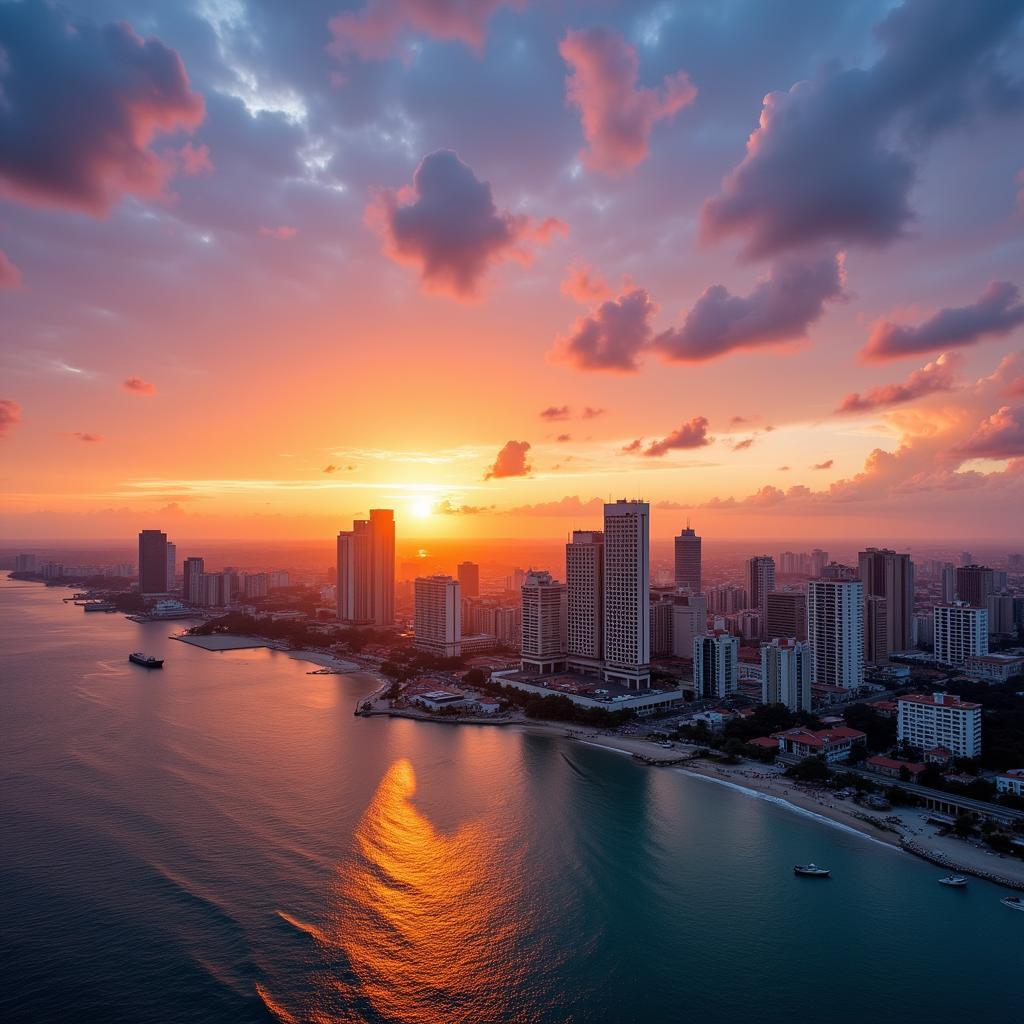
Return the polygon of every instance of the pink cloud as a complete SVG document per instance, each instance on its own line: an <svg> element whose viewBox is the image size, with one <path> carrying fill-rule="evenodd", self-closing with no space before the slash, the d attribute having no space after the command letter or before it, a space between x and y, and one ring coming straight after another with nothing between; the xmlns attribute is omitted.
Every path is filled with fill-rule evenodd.
<svg viewBox="0 0 1024 1024"><path fill-rule="evenodd" d="M562 443L571 441L571 435L567 433L562 433L564 434L560 434L556 437L556 441Z"/></svg>
<svg viewBox="0 0 1024 1024"><path fill-rule="evenodd" d="M987 337L1004 336L1024 323L1024 307L1017 287L1005 280L990 283L980 298L968 306L944 308L916 327L896 324L888 321L878 321L873 326L867 343L860 353L862 360L870 362L881 361L950 348L972 346Z"/></svg>
<svg viewBox="0 0 1024 1024"><path fill-rule="evenodd" d="M683 450L700 448L711 444L714 439L707 436L708 422L706 417L701 416L693 418L661 440L653 443L643 452L646 457L661 457L671 450L683 449Z"/></svg>
<svg viewBox="0 0 1024 1024"><path fill-rule="evenodd" d="M637 288L615 299L607 300L591 313L578 319L569 335L557 341L554 351L555 357L584 370L605 370L617 372L636 372L639 354L649 343L653 334L651 320L658 310L645 289Z"/></svg>
<svg viewBox="0 0 1024 1024"><path fill-rule="evenodd" d="M156 386L152 383L141 378L132 376L128 378L122 383L122 387L126 390L136 394L145 395L150 395L156 393Z"/></svg>
<svg viewBox="0 0 1024 1024"><path fill-rule="evenodd" d="M639 87L639 63L635 48L616 32L596 26L590 29L568 32L559 45L559 51L571 70L566 84L568 101L580 110L584 136L589 145L580 155L587 168L612 175L622 174L641 163L648 154L648 139L656 122L672 116L695 99L697 91L684 70L665 77L659 89Z"/></svg>
<svg viewBox="0 0 1024 1024"><path fill-rule="evenodd" d="M410 33L422 33L438 39L460 41L473 48L480 49L484 41L487 22L495 11L502 6L521 7L523 0L369 0L359 13L344 13L331 18L328 24L332 37L329 52L340 58L354 53L366 58L383 58L389 56L399 38Z"/></svg>
<svg viewBox="0 0 1024 1024"><path fill-rule="evenodd" d="M837 411L842 414L867 412L909 402L934 393L952 391L956 386L956 372L963 361L954 353L943 353L938 359L911 373L903 382L875 387L863 393L851 393L845 396Z"/></svg>
<svg viewBox="0 0 1024 1024"><path fill-rule="evenodd" d="M530 442L509 440L499 452L494 463L485 475L485 479L494 479L527 476L533 469L527 461L527 455L531 447Z"/></svg>
<svg viewBox="0 0 1024 1024"><path fill-rule="evenodd" d="M280 225L275 227L261 226L258 232L260 236L272 238L280 240L288 240L294 238L298 233L296 228L288 225Z"/></svg>
<svg viewBox="0 0 1024 1024"><path fill-rule="evenodd" d="M1008 459L1024 457L1024 408L1004 406L981 422L974 434L958 450L958 454L968 458Z"/></svg>
<svg viewBox="0 0 1024 1024"><path fill-rule="evenodd" d="M459 505L454 504L448 497L435 503L432 508L433 514L450 515L476 515L489 512L494 509L494 505L486 506L479 506L463 504Z"/></svg>
<svg viewBox="0 0 1024 1024"><path fill-rule="evenodd" d="M103 441L104 437L99 434L88 432L73 432L70 436L82 442L89 443L98 443Z"/></svg>
<svg viewBox="0 0 1024 1024"><path fill-rule="evenodd" d="M813 464L810 468L816 471L826 471L832 468L834 464L834 459L829 459L817 464Z"/></svg>
<svg viewBox="0 0 1024 1024"><path fill-rule="evenodd" d="M0 399L0 437L6 436L20 421L21 408L18 402L10 399Z"/></svg>
<svg viewBox="0 0 1024 1024"><path fill-rule="evenodd" d="M0 250L0 289L17 289L21 287L22 283L22 275L20 270L9 258L3 250Z"/></svg>
<svg viewBox="0 0 1024 1024"><path fill-rule="evenodd" d="M735 451L746 450L753 446L755 442L755 438L746 438L733 444L732 449Z"/></svg>
<svg viewBox="0 0 1024 1024"><path fill-rule="evenodd" d="M609 298L611 294L611 288L605 280L589 266L582 264L577 264L568 268L567 276L561 283L560 289L565 295L582 304L588 305Z"/></svg>
<svg viewBox="0 0 1024 1024"><path fill-rule="evenodd" d="M583 408L582 418L585 420L596 418L605 414L606 410L604 408L587 406Z"/></svg>
<svg viewBox="0 0 1024 1024"><path fill-rule="evenodd" d="M682 326L664 331L655 338L652 345L669 361L696 362L710 360L734 350L750 349L802 339L812 325L824 315L827 303L842 296L844 275L841 255L817 257L801 255L782 258L775 263L768 275L746 296L734 295L721 285L714 285L705 290L688 314Z"/></svg>
<svg viewBox="0 0 1024 1024"><path fill-rule="evenodd" d="M69 208L102 216L126 193L149 197L159 195L176 162L156 154L148 147L157 134L192 129L204 119L203 97L192 91L179 55L154 38L141 39L126 22L98 25L83 19L70 24L60 8L28 3L0 7L0 38L4 39L3 103L0 107L0 189L27 203Z"/></svg>
<svg viewBox="0 0 1024 1024"><path fill-rule="evenodd" d="M186 142L176 153L182 173L188 176L195 176L212 172L214 167L210 159L209 146L202 144L196 148L191 142Z"/></svg>
<svg viewBox="0 0 1024 1024"><path fill-rule="evenodd" d="M417 267L425 290L463 299L475 297L488 270L512 258L528 264L532 256L531 243L543 242L552 235L552 218L536 226L529 217L498 210L488 182L478 180L471 168L451 150L440 150L425 156L415 172L412 187L399 190L381 189L366 211L366 221L382 236L388 253L394 261Z"/></svg>

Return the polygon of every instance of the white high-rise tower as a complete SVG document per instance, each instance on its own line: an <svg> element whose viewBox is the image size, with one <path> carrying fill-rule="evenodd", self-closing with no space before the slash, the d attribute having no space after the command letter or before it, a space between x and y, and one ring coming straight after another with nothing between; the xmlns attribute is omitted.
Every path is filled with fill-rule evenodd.
<svg viewBox="0 0 1024 1024"><path fill-rule="evenodd" d="M604 680L634 688L650 688L650 660L649 551L650 519L649 506L646 502L623 499L604 506L603 629L604 657Z"/></svg>

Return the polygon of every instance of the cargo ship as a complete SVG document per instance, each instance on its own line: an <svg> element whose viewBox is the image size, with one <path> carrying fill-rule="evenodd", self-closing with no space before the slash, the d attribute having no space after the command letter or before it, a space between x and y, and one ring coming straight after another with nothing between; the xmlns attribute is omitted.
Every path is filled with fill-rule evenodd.
<svg viewBox="0 0 1024 1024"><path fill-rule="evenodd" d="M163 659L158 659L140 652L134 652L129 655L128 661L147 668L162 668L163 664Z"/></svg>

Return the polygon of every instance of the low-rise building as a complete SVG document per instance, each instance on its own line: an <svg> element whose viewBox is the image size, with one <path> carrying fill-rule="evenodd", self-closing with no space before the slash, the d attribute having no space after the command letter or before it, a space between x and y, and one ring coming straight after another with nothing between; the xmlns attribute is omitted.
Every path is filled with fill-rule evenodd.
<svg viewBox="0 0 1024 1024"><path fill-rule="evenodd" d="M965 670L967 675L990 684L999 684L1004 683L1016 676L1024 675L1024 656L998 653L970 655L965 659Z"/></svg>
<svg viewBox="0 0 1024 1024"><path fill-rule="evenodd" d="M909 781L916 781L926 769L927 765L920 763L878 755L867 758L865 764L868 769L879 774L895 778L904 778L904 770Z"/></svg>
<svg viewBox="0 0 1024 1024"><path fill-rule="evenodd" d="M1017 797L1024 797L1024 768L1011 769L996 776L996 784L997 792L1011 794Z"/></svg>
<svg viewBox="0 0 1024 1024"><path fill-rule="evenodd" d="M854 744L865 745L867 736L862 732L846 727L841 727L825 730L813 730L803 727L796 727L779 733L772 734L772 738L778 741L780 754L790 754L801 757L820 757L829 764L847 761Z"/></svg>

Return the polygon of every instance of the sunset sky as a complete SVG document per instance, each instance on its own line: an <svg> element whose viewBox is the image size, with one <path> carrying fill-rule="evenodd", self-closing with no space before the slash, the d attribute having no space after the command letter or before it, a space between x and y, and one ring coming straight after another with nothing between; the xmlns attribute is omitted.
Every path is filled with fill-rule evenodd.
<svg viewBox="0 0 1024 1024"><path fill-rule="evenodd" d="M271 0L96 0L55 4L0 1L0 538L114 538L155 526L178 538L328 537L371 507L395 507L402 536L545 537L592 524L609 495L649 499L656 536L677 532L688 515L708 538L1020 538L1024 489L1024 20L1024 0L934 3L725 0L361 0L287 4Z"/></svg>

